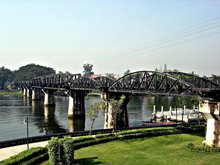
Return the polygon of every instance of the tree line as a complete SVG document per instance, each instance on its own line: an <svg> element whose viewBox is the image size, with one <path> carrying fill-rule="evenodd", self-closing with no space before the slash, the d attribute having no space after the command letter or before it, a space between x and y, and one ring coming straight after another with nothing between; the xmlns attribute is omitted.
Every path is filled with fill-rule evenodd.
<svg viewBox="0 0 220 165"><path fill-rule="evenodd" d="M54 69L52 68L39 65L35 64L30 64L23 66L18 69L19 70L11 71L10 69L3 67L5 66L0 67L0 89L7 89L11 86L9 85L20 81L27 81L32 79L36 77L40 77L49 75L54 74L56 73Z"/></svg>
<svg viewBox="0 0 220 165"><path fill-rule="evenodd" d="M6 89L11 86L9 85L20 81L27 81L32 79L36 77L40 77L47 76L53 74L57 73L56 72L53 68L39 65L35 64L31 63L33 64L28 64L19 68L18 70L12 71L10 69L3 67L5 66L0 67L0 90L5 89ZM94 74L93 69L93 65L88 63L87 63L83 65L83 75L86 76L90 76ZM155 71L160 72L179 72L179 70L175 69L168 69L167 65L165 64L163 70L162 68L158 69L156 67ZM214 82L219 83L220 83L220 76L216 75L212 75L212 77L210 77ZM115 73L107 73L109 74L105 74L105 76L110 78L115 79L114 74ZM124 72L124 75L131 73L131 70L129 69ZM193 71L191 74L195 74ZM60 71L59 73L63 73L63 72ZM70 72L65 72L65 73L69 73Z"/></svg>

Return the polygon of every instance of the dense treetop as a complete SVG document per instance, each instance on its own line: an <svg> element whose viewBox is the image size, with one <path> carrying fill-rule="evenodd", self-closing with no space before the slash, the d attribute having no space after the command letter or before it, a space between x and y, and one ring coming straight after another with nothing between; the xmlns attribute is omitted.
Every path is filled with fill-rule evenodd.
<svg viewBox="0 0 220 165"><path fill-rule="evenodd" d="M54 74L55 74L55 70L49 67L46 67L34 64L30 64L23 66L18 69L20 70L14 71L15 78L14 76L14 82L30 80L36 77L40 77L49 75Z"/></svg>
<svg viewBox="0 0 220 165"><path fill-rule="evenodd" d="M12 81L13 77L13 73L8 69L4 67L0 67L0 89L3 89L8 82Z"/></svg>
<svg viewBox="0 0 220 165"><path fill-rule="evenodd" d="M54 69L52 68L39 65L33 64L30 64L23 66L19 68L19 69L15 71L11 71L11 70L4 67L0 67L0 89L6 89L7 86L12 83L15 82L30 80L36 77L40 77L49 75L54 74L56 73Z"/></svg>

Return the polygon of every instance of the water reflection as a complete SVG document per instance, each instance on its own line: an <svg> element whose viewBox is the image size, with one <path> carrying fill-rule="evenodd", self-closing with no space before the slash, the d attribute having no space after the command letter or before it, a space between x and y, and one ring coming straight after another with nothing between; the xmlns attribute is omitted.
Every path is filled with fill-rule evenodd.
<svg viewBox="0 0 220 165"><path fill-rule="evenodd" d="M68 118L68 131L71 132L77 131L81 131L85 130L85 117L71 117L73 118Z"/></svg>
<svg viewBox="0 0 220 165"><path fill-rule="evenodd" d="M58 120L56 119L55 112L55 106L44 106L42 102L38 101L33 101L32 104L32 110L33 122L35 126L37 126L38 129L40 133L44 133L46 135L55 133L59 133L66 132L66 128L65 130L62 125L60 125Z"/></svg>

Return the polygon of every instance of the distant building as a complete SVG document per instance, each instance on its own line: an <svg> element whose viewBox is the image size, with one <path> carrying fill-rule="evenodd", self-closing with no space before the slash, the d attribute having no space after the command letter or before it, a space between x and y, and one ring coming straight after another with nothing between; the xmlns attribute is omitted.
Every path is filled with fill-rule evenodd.
<svg viewBox="0 0 220 165"><path fill-rule="evenodd" d="M92 73L91 78L96 78L102 76L106 76L102 74L93 74Z"/></svg>
<svg viewBox="0 0 220 165"><path fill-rule="evenodd" d="M120 77L119 74L115 74L114 77L117 81Z"/></svg>
<svg viewBox="0 0 220 165"><path fill-rule="evenodd" d="M116 80L120 78L119 74L107 73L105 74L93 74L92 73L91 78L96 78L101 76L106 77L112 77L116 79Z"/></svg>

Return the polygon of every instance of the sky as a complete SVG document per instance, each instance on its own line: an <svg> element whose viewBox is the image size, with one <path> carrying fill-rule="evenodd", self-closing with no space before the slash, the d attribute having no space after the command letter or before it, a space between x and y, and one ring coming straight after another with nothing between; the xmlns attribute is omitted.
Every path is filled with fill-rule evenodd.
<svg viewBox="0 0 220 165"><path fill-rule="evenodd" d="M22 66L32 63L54 68L58 72L82 73L84 64L88 63L93 64L93 71L98 74L110 73L114 73L122 75L126 70L135 71L162 69L166 63L168 69L177 69L183 72L189 73L193 72L202 76L204 75L209 76L212 74L220 75L220 0L130 0L0 0L0 67L3 66L12 70L17 70Z"/></svg>

